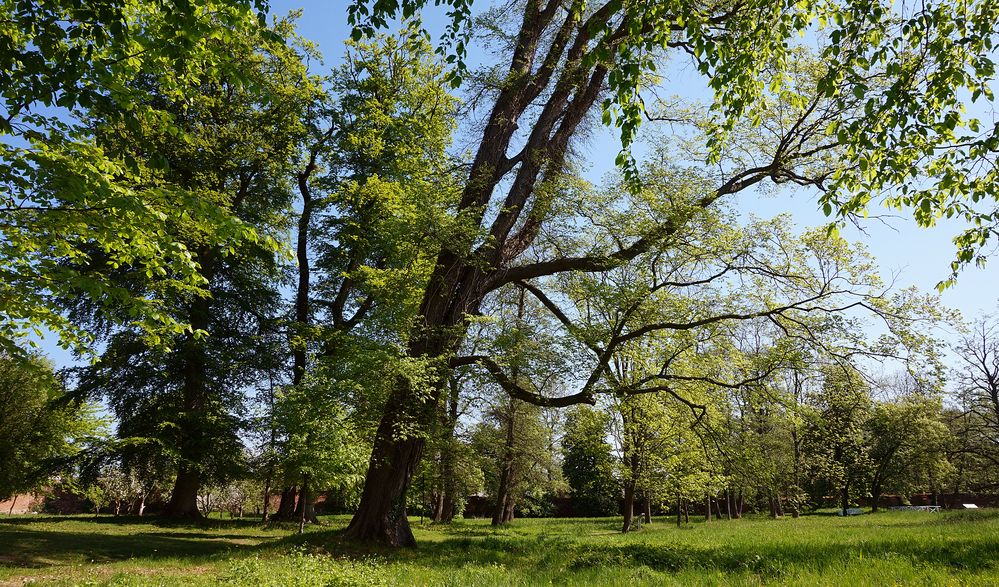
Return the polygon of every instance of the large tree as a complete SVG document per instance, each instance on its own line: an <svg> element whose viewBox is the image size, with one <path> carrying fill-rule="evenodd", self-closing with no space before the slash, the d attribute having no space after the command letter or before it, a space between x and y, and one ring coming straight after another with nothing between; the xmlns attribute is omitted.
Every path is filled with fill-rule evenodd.
<svg viewBox="0 0 999 587"><path fill-rule="evenodd" d="M239 432L243 428L245 389L274 365L281 352L275 330L279 316L281 274L276 243L289 228L292 195L289 181L304 133L303 121L316 92L298 52L264 29L219 40L213 45L217 60L241 64L240 77L233 77L222 67L204 71L195 86L199 92L176 97L165 80L151 76L138 80L146 86L147 104L184 129L180 141L170 127L150 124L129 124L112 117L90 117L97 144L106 152L135 160L145 184L174 186L210 207L224 210L241 224L253 228L259 239L221 248L201 226L182 216L176 228L197 264L208 296L173 290L162 292L162 310L194 330L172 338L168 347L149 345L139 329L108 326L109 342L98 363L81 371L81 391L105 397L120 421L119 436L150 441L168 455L177 472L167 516L198 516L196 496L203 480L231 476L244 457ZM127 288L161 293L143 280L146 268L118 264L95 255L88 272L108 272ZM290 34L292 25L282 20L275 31ZM84 303L77 313L89 312L93 306Z"/></svg>
<svg viewBox="0 0 999 587"><path fill-rule="evenodd" d="M995 71L987 55L995 36L996 6L985 1L965 6L959 16L942 3L899 12L875 2L846 0L836 3L634 3L615 0L591 5L581 0L525 0L495 14L504 65L486 78L485 95L491 98L461 194L451 213L467 236L442 243L405 345L408 358L424 366L419 377L398 375L378 429L360 506L347 531L347 537L407 545L414 543L406 516L405 495L446 385L450 365L465 336L469 317L478 314L487 295L503 286L565 272L603 272L629 263L675 236L697 211L766 180L818 187L827 211L846 217L863 211L876 193L886 193L890 204L915 207L917 220L929 226L939 213L957 213L992 226L992 210L981 211L970 203L994 195L996 170L977 166L993 155L997 132L967 139L961 128L977 129L979 123L959 115L961 89L991 98L988 85ZM639 234L619 235L578 252L564 253L556 233L547 230L553 214L585 199L563 181L570 166L573 141L603 103L604 120L618 126L626 150L644 113L645 84L663 60L675 55L691 57L715 96L704 127L708 162L722 164L687 207L669 214L642 215L640 205L627 211L643 218ZM401 13L408 16L426 4L425 0L371 3L359 0L350 13L359 35ZM469 0L451 0L453 22L448 32L460 62L471 11ZM803 58L792 38L817 26L822 30L822 47L816 59ZM521 399L555 407L594 401L589 392L555 398L516 392ZM962 259L971 258L986 231L975 228L961 242ZM641 184L640 172L625 151L619 159L632 184ZM605 222L609 217L594 218L580 205L577 222ZM739 141L736 151L727 139L747 130L754 140ZM913 189L912 177L930 175ZM458 68L451 81L461 82L464 70Z"/></svg>
<svg viewBox="0 0 999 587"><path fill-rule="evenodd" d="M45 328L56 333L64 346L87 350L93 339L89 330L63 313L62 297L86 296L100 310L125 311L126 321L140 324L152 345L192 326L163 307L170 292L184 290L205 294L205 280L180 226L197 226L207 238L223 248L253 237L253 229L237 220L225 209L210 204L175 184L147 181L140 154L109 151L99 144L87 119L97 112L111 124L160 127L182 141L191 130L151 102L149 78L161 81L159 92L183 101L207 71L223 69L237 76L239 66L218 56L218 45L260 27L256 9L266 10L265 0L212 0L144 2L133 0L35 0L3 3L0 12L0 204L0 347L8 352L29 343L24 334ZM96 257L112 265L142 267L156 287L139 291L123 286L109 273L78 270Z"/></svg>

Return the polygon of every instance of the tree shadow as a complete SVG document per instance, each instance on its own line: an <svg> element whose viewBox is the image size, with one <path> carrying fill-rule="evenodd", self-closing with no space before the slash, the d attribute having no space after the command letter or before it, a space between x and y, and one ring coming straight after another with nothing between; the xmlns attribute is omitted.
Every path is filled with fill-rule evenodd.
<svg viewBox="0 0 999 587"><path fill-rule="evenodd" d="M110 562L133 559L150 559L177 558L203 560L224 552L251 550L261 542L274 540L274 536L263 536L239 532L240 529L262 529L260 522L248 520L211 520L183 521L167 520L150 517L108 517L100 518L45 516L33 516L29 518L9 518L0 521L0 566L28 568L36 568L60 565L83 560L93 562ZM79 529L51 527L54 523L75 521L86 524ZM140 531L118 533L118 528L141 526Z"/></svg>
<svg viewBox="0 0 999 587"><path fill-rule="evenodd" d="M658 571L673 573L692 571L731 573L748 572L767 580L778 581L788 573L809 569L820 573L857 559L860 552L865 560L884 559L910 561L914 566L933 567L951 572L963 571L978 572L999 569L999 545L987 536L965 535L952 537L944 543L929 545L925 542L893 537L866 539L861 543L818 544L814 542L742 544L704 546L628 541L581 541L565 534L527 536L473 531L436 540L424 540L414 549L394 549L378 544L360 544L344 541L341 531L329 531L289 537L267 544L265 548L307 547L336 557L362 560L374 557L385 560L402 562L431 569L460 571L470 565L498 565L541 576L596 568L617 567L633 568L643 566ZM946 520L929 520L921 524L947 524Z"/></svg>

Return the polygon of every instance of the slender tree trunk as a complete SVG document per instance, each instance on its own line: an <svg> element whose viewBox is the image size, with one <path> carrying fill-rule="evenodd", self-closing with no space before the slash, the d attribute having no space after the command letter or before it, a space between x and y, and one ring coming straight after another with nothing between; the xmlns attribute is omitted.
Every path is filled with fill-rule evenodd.
<svg viewBox="0 0 999 587"><path fill-rule="evenodd" d="M12 495L12 500L11 505L8 512L8 516L13 515L13 510L16 504L17 498L17 494Z"/></svg>
<svg viewBox="0 0 999 587"><path fill-rule="evenodd" d="M441 522L450 523L456 514L455 510L457 498L457 481L455 477L455 453L449 445L454 441L455 429L457 425L461 383L457 377L453 375L448 379L448 387L447 410L445 426L448 435L445 450L442 455L442 485Z"/></svg>
<svg viewBox="0 0 999 587"><path fill-rule="evenodd" d="M271 476L269 473L265 482L263 493L263 504L261 521L265 523L268 521L269 513L269 508L271 485Z"/></svg>
<svg viewBox="0 0 999 587"><path fill-rule="evenodd" d="M725 492L726 512L727 520L732 521L732 501L730 489L726 488Z"/></svg>
<svg viewBox="0 0 999 587"><path fill-rule="evenodd" d="M706 495L706 503L705 522L711 522L712 518L711 504L711 500L710 495Z"/></svg>
<svg viewBox="0 0 999 587"><path fill-rule="evenodd" d="M643 492L643 502L644 524L652 524L651 500L647 492Z"/></svg>
<svg viewBox="0 0 999 587"><path fill-rule="evenodd" d="M849 483L846 483L843 487L841 491L841 507L843 516L847 516L848 511L849 507Z"/></svg>
<svg viewBox="0 0 999 587"><path fill-rule="evenodd" d="M676 520L676 524L678 528L682 525L681 521L682 511L682 498L678 497L677 500Z"/></svg>
<svg viewBox="0 0 999 587"><path fill-rule="evenodd" d="M306 474L302 475L302 490L298 497L299 512L298 515L298 533L301 534L305 532L305 521L308 514L309 494L309 476L307 472Z"/></svg>

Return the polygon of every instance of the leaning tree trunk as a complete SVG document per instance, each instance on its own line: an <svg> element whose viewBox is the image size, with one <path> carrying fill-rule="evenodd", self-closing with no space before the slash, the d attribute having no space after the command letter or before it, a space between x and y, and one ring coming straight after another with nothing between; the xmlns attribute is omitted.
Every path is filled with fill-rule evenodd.
<svg viewBox="0 0 999 587"><path fill-rule="evenodd" d="M377 430L360 503L344 535L349 540L382 542L394 546L415 546L415 541L407 518L406 505L407 491L423 452L431 418L426 417L428 411L432 413L441 392L436 388L430 394L417 392L410 387L408 380L400 377L396 382L394 392L386 403L385 412Z"/></svg>

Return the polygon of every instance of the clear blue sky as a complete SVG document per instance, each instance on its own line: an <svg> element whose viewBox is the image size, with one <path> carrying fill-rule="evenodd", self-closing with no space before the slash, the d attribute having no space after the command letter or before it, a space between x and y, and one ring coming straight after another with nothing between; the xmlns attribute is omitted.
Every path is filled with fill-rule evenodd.
<svg viewBox="0 0 999 587"><path fill-rule="evenodd" d="M950 240L959 231L960 223L944 222L932 229L920 229L907 215L882 221L872 220L863 225L864 232L849 226L842 234L851 240L864 242L878 260L881 272L886 281L897 275L896 283L899 288L914 285L929 292L949 274L949 263L954 257L954 247ZM343 41L348 38L350 30L346 21L347 0L272 0L272 15L282 15L294 9L302 9L303 15L298 24L299 33L306 38L318 43L328 67L336 66L343 53ZM968 318L983 312L991 312L997 308L999 277L999 257L984 269L968 268L960 276L957 284L941 294L945 306L959 310ZM746 215L753 214L766 218L781 213L790 213L799 229L823 225L827 220L819 211L814 194L784 190L776 196L752 192L741 194L736 202L738 209ZM613 159L618 150L617 138L608 129L600 129L588 142L587 178L597 181L614 166ZM57 348L54 340L46 339L41 346L60 367L73 362L70 354ZM424 16L429 29L439 29L442 14L438 10ZM486 57L474 45L470 50L470 62L475 62ZM681 85L694 80L683 79Z"/></svg>

